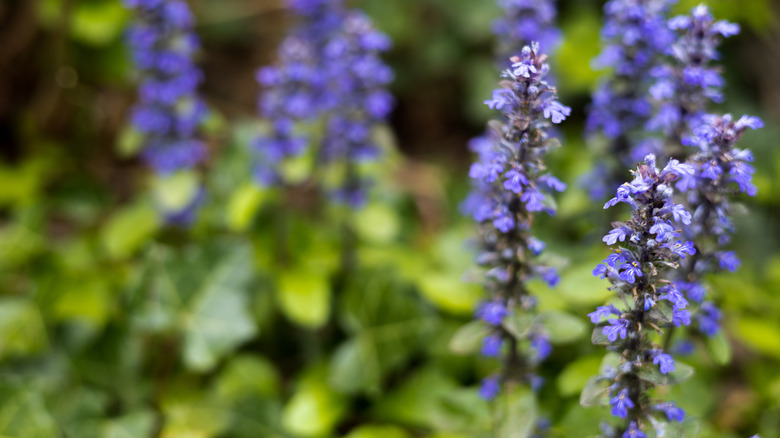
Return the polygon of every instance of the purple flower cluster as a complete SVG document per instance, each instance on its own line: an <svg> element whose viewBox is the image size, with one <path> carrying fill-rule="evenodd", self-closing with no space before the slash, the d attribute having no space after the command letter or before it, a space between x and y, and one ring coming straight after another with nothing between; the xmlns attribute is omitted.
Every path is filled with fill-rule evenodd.
<svg viewBox="0 0 780 438"><path fill-rule="evenodd" d="M634 180L619 186L615 197L606 202L605 209L622 202L632 207L633 213L629 221L613 223L613 229L602 240L613 248L612 252L593 272L595 276L608 279L625 307L621 309L611 304L600 307L588 315L597 326L594 332L593 340L620 354L621 363L618 368L601 375L598 379L610 382L610 402L612 416L627 420L621 429L608 434L613 437L644 436L643 428L658 424L656 417L664 416L679 422L684 417L682 410L669 403L652 404L648 394L651 388L664 381L675 369L674 359L651 341L653 332L662 332L663 328L687 325L691 322L686 299L668 278L667 271L677 268L679 260L696 254L693 244L680 238L682 231L681 227L692 223L692 215L681 205L673 201L673 184L691 177L696 172L692 166L672 160L659 172L653 155L648 155L634 173Z"/></svg>
<svg viewBox="0 0 780 438"><path fill-rule="evenodd" d="M524 46L536 41L549 52L558 47L561 38L560 31L556 28L554 23L557 15L555 0L497 0L504 14L494 22L493 30L499 42L498 52L503 60L519 52Z"/></svg>
<svg viewBox="0 0 780 438"><path fill-rule="evenodd" d="M521 333L506 322L519 314L532 318L537 301L526 289L527 280L535 277L542 279L552 286L558 282L556 271L535 261L535 257L544 250L545 244L530 234L530 227L535 213L542 211L552 214L554 210L548 200L549 193L563 190L567 186L546 171L543 158L550 148L559 145L558 140L549 135L551 124L563 122L571 110L558 102L556 90L544 80L549 70L545 55L539 53L537 43L522 49L520 56L511 58L512 67L503 72L501 86L485 104L502 112L503 119L489 123L489 134L471 144L479 158L469 170L475 189L463 205L480 225L481 251L477 258L478 263L487 270L485 285L489 298L477 311L477 316L492 328L491 334L484 339L483 355L491 357L500 356L506 351L502 377L486 378L480 392L484 398L492 398L498 393L501 379L514 378L527 381L534 387L541 383L532 368L551 352L544 328L535 323ZM517 344L522 340L527 341L530 351L526 355L518 351Z"/></svg>
<svg viewBox="0 0 780 438"><path fill-rule="evenodd" d="M645 153L658 147L655 140L641 137L641 133L652 114L652 103L647 92L652 80L651 72L662 62L664 53L672 44L675 38L665 22L668 9L675 0L611 0L604 5L605 20L602 30L603 50L595 62L597 66L610 69L614 72L600 84L593 95L593 102L586 121L586 132L591 135L601 132L610 142L610 153L618 162L611 166L604 165L585 177L592 198L601 199L620 183L623 167L641 160Z"/></svg>
<svg viewBox="0 0 780 438"><path fill-rule="evenodd" d="M697 152L689 158L688 162L696 171L677 181L677 188L687 194L686 202L693 212L693 221L684 229L686 238L695 242L699 253L682 264L676 284L679 290L686 292L688 298L697 303L702 303L695 316L699 330L705 335L712 336L718 332L721 313L713 303L705 301L705 288L702 281L704 274L726 270L733 272L739 265L739 260L733 251L724 250L724 246L729 243L734 229L731 219L733 207L731 200L736 193L744 193L752 197L757 193L751 177L755 171L751 164L753 157L749 150L736 148L736 144L747 130L761 128L764 124L759 118L746 115L735 121L730 115L718 116L709 115L702 117L703 124L694 129L694 136L684 138L684 144L697 148Z"/></svg>
<svg viewBox="0 0 780 438"><path fill-rule="evenodd" d="M371 182L359 174L356 164L377 159L381 152L372 138L372 128L385 122L394 106L394 98L386 88L393 78L393 72L381 61L380 54L390 48L391 42L387 36L375 30L369 18L359 11L352 11L345 19L341 29L328 43L325 49L325 67L323 72L328 79L328 91L336 97L322 142L320 156L324 164L343 163L345 167L344 175L336 188L331 193L334 198L354 207L359 207L364 204L367 196L366 189Z"/></svg>
<svg viewBox="0 0 780 438"><path fill-rule="evenodd" d="M136 67L140 70L139 102L132 110L132 122L134 127L144 135L143 157L159 174L169 174L178 170L192 168L205 159L207 151L203 142L196 138L196 129L207 113L205 105L196 92L202 78L201 70L193 62L193 54L199 47L199 40L193 32L194 19L186 2L179 0L123 0L126 6L136 11L137 19L128 31L128 39Z"/></svg>
<svg viewBox="0 0 780 438"><path fill-rule="evenodd" d="M331 192L334 198L357 207L364 203L367 180L357 173L356 164L377 158L379 152L372 140L372 128L386 120L394 104L393 96L385 89L393 78L392 71L381 61L380 54L389 49L391 43L388 37L374 29L369 18L359 11L345 9L340 0L290 0L290 7L301 17L301 22L281 45L276 66L262 68L258 73L258 81L266 88L259 103L261 115L271 122L271 132L255 141L256 164L255 175L260 184L269 185L281 182L279 166L284 159L299 155L305 151L310 141L309 137L301 132L298 125L324 120L324 131L318 155L323 164L340 163L346 169L338 187Z"/></svg>
<svg viewBox="0 0 780 438"><path fill-rule="evenodd" d="M296 129L296 123L314 121L330 106L334 105L333 96L328 93L326 79L322 72L324 50L332 36L337 32L345 12L340 0L289 0L290 8L300 17L300 22L280 45L277 62L274 66L262 67L257 74L257 80L265 89L260 98L259 107L261 116L271 124L270 133L255 139L255 178L260 184L271 185L281 183L279 167L286 158L295 157L304 152L309 141L308 137Z"/></svg>
<svg viewBox="0 0 780 438"><path fill-rule="evenodd" d="M651 72L654 82L649 91L654 100L659 103L656 112L647 124L648 130L664 133L670 145L680 145L683 137L690 135L693 128L699 126L710 102L720 103L723 99L721 91L724 81L718 68L711 66L711 62L720 58L717 48L722 38L739 34L739 25L722 20L716 22L707 6L701 5L693 9L690 16L678 16L668 21L669 29L678 33L677 41L671 46L671 62L654 68Z"/></svg>

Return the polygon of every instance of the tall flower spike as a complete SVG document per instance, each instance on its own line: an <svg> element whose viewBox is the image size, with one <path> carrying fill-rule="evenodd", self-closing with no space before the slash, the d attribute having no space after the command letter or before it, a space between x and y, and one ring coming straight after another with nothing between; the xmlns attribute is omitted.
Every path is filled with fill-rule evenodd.
<svg viewBox="0 0 780 438"><path fill-rule="evenodd" d="M483 351L487 356L503 356L504 368L496 376L486 379L480 394L491 397L498 393L497 381L517 380L526 382L535 388L541 381L533 372L536 364L550 353L547 335L538 323L521 333L508 329L507 320L515 316L533 316L537 302L525 286L531 278L540 278L552 285L558 282L555 270L537 262L536 257L544 248L544 244L529 233L536 212L555 213L547 199L551 192L565 190L565 185L547 172L543 160L549 149L560 143L548 133L552 124L562 122L571 112L557 101L556 90L545 81L548 70L545 55L539 53L538 43L522 48L520 56L511 58L512 67L503 72L501 86L485 104L502 112L502 120L490 122L489 135L472 144L479 157L469 171L475 187L464 205L479 224L481 250L477 262L486 269L485 287L488 297L476 313L491 329L491 333L485 340ZM525 352L518 348L519 340L529 347Z"/></svg>
<svg viewBox="0 0 780 438"><path fill-rule="evenodd" d="M296 123L314 121L329 107L333 105L334 97L328 91L327 82L322 72L325 48L343 21L345 12L340 0L288 0L288 4L300 21L292 30L290 35L280 45L277 64L259 69L256 79L265 89L259 101L260 115L271 123L270 132L256 139L254 143L256 180L262 185L273 185L281 182L279 167L285 159L298 156L304 152L309 142L309 137L296 130Z"/></svg>
<svg viewBox="0 0 780 438"><path fill-rule="evenodd" d="M328 89L334 98L320 152L321 161L326 165L335 165L342 170L334 187L330 188L332 198L354 207L361 207L365 202L370 181L359 173L358 163L376 160L381 152L373 140L373 129L386 121L394 105L394 98L386 88L393 78L393 73L380 57L381 53L389 49L392 42L387 36L374 29L370 19L364 13L354 10L347 15L339 31L326 45L323 72L327 79Z"/></svg>
<svg viewBox="0 0 780 438"><path fill-rule="evenodd" d="M204 144L196 139L195 131L205 114L205 106L197 94L196 90L201 80L201 72L194 63L192 57L199 46L198 38L192 31L194 20L186 3L179 0L165 1L157 0L125 0L125 4L137 11L137 20L130 28L128 38L134 61L141 74L141 83L139 87L139 102L132 110L133 125L145 136L144 159L159 173L165 174L195 166L205 158L206 150Z"/></svg>
<svg viewBox="0 0 780 438"><path fill-rule="evenodd" d="M553 51L559 45L561 36L560 31L556 28L554 23L557 14L555 0L498 0L499 5L503 11L503 15L494 22L493 30L499 44L497 52L503 60L519 52L524 46L536 41L549 52Z"/></svg>
<svg viewBox="0 0 780 438"><path fill-rule="evenodd" d="M205 159L207 151L204 143L197 138L196 131L206 112L206 106L196 92L203 74L193 61L193 55L199 48L199 40L193 31L194 19L186 2L179 0L123 0L126 6L135 10L137 19L129 29L128 38L134 62L140 73L139 101L132 111L132 125L145 136L142 157L159 174L165 176L180 170L192 168ZM187 223L191 221L195 209L202 198L203 192L200 188L188 204L180 211L164 212L167 221L177 223Z"/></svg>
<svg viewBox="0 0 780 438"><path fill-rule="evenodd" d="M391 46L390 38L374 29L370 19L359 10L349 10L343 7L341 0L290 0L290 6L301 18L302 22L281 45L279 64L261 69L258 74L258 81L267 88L260 101L261 114L272 123L271 133L256 140L255 148L257 157L256 176L259 182L269 185L280 182L279 165L284 159L302 154L311 139L296 130L297 124L323 120L325 129L318 154L320 163L343 170L329 191L335 200L357 207L364 204L369 181L358 172L358 163L376 159L380 152L372 139L373 127L386 121L395 101L386 88L393 78L393 73L381 60L380 55Z"/></svg>
<svg viewBox="0 0 780 438"><path fill-rule="evenodd" d="M653 112L648 91L651 81L651 71L662 62L663 53L673 43L673 35L666 25L667 9L677 0L610 0L604 5L605 19L601 35L604 46L595 63L598 67L611 69L611 75L603 80L593 94L585 128L590 137L600 132L609 140L609 159L614 163L601 165L585 176L583 181L593 199L601 199L613 190L623 179L623 169L641 160L647 151L658 147L656 140L642 137L643 128Z"/></svg>
<svg viewBox="0 0 780 438"><path fill-rule="evenodd" d="M671 59L667 64L656 67L650 72L655 80L649 91L657 106L654 114L647 124L648 130L665 133L668 150L664 151L666 155L678 158L687 155L679 149L683 137L691 135L693 128L699 126L710 102L720 103L723 98L721 90L724 83L719 68L709 65L720 57L717 48L723 38L735 35L739 32L739 25L722 20L716 22L707 6L701 5L694 8L689 16L677 16L668 21L669 29L677 33L677 40L671 47Z"/></svg>
<svg viewBox="0 0 780 438"><path fill-rule="evenodd" d="M676 283L677 289L683 291L689 300L702 305L693 314L699 330L707 336L714 336L719 330L720 312L713 303L706 301L704 279L705 274L727 270L734 272L740 263L735 253L726 249L734 229L731 217L735 208L731 202L734 195L741 192L753 197L757 192L751 180L755 170L751 164L753 157L749 150L736 148L737 143L748 129L759 129L764 123L758 118L745 115L735 121L727 114L721 117L710 115L702 117L702 124L694 130L695 135L685 139L686 144L695 147L697 151L687 162L694 170L676 183L681 191L687 191L687 204L693 212L693 216L686 219L685 236L696 244L698 251L694 256L683 261Z"/></svg>
<svg viewBox="0 0 780 438"><path fill-rule="evenodd" d="M606 427L604 437L609 438L644 436L644 430L650 427L660 430L666 420L683 421L682 410L669 403L658 405L650 400L649 391L657 385L672 380L670 374L680 365L653 340L664 328L690 324L690 315L686 309L687 303L676 291L668 279L669 271L677 268L679 260L696 253L690 242L679 243L681 218L690 217L682 206L674 203L672 186L674 182L693 173L693 167L672 160L663 170L657 170L654 156L649 154L635 172L633 180L622 185L617 191L617 196L606 203L605 208L621 203L629 204L634 212L628 221L613 223L614 230L604 237L603 241L614 248L612 254L594 270L594 275L608 279L623 305L619 307L612 305L600 307L589 315L596 326L592 340L619 354L619 365L594 378L594 382L608 382L612 415L624 420L617 429Z"/></svg>

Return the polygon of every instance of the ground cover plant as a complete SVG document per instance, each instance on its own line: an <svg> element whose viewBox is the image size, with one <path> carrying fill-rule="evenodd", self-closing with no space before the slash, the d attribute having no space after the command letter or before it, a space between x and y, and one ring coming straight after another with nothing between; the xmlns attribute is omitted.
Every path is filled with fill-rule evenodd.
<svg viewBox="0 0 780 438"><path fill-rule="evenodd" d="M4 0L0 13L0 437L278 437L283 438L780 437L780 277L777 126L780 65L776 6L767 0L693 2L686 0Z"/></svg>

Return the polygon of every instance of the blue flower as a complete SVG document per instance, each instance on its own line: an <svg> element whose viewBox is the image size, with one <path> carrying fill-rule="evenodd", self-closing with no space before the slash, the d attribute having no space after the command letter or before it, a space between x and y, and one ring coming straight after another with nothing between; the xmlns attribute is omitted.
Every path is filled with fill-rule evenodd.
<svg viewBox="0 0 780 438"><path fill-rule="evenodd" d="M655 218L655 222L653 226L649 229L649 233L656 234L656 240L663 241L667 240L667 238L674 237L678 236L679 234L671 223L662 219Z"/></svg>
<svg viewBox="0 0 780 438"><path fill-rule="evenodd" d="M611 411L611 415L621 418L626 418L628 414L628 409L633 409L635 406L634 402L629 398L627 389L622 389L619 393L610 399Z"/></svg>
<svg viewBox="0 0 780 438"><path fill-rule="evenodd" d="M717 259L720 269L725 269L731 272L736 272L741 262L734 251L721 251L714 254Z"/></svg>
<svg viewBox="0 0 780 438"><path fill-rule="evenodd" d="M643 277L642 271L639 265L635 260L631 262L627 262L620 266L621 271L620 274L620 278L629 283L635 283L637 277Z"/></svg>
<svg viewBox="0 0 780 438"><path fill-rule="evenodd" d="M493 334L484 338L481 351L481 354L486 357L499 357L503 343L503 337L499 334Z"/></svg>
<svg viewBox="0 0 780 438"><path fill-rule="evenodd" d="M660 296L659 294L659 299L664 299L670 301L676 309L683 309L688 306L688 302L675 284L672 284L659 289Z"/></svg>
<svg viewBox="0 0 780 438"><path fill-rule="evenodd" d="M500 388L499 379L496 377L490 377L483 379L478 392L481 397L486 400L493 400L500 392Z"/></svg>
<svg viewBox="0 0 780 438"><path fill-rule="evenodd" d="M508 58L510 56L520 52L524 46L529 44L533 41L538 41L540 46L552 52L560 42L560 31L554 25L556 14L555 2L551 0L499 0L498 4L503 9L503 13L494 23L493 30L499 43L498 52Z"/></svg>
<svg viewBox="0 0 780 438"><path fill-rule="evenodd" d="M506 306L502 302L496 301L487 301L477 311L477 316L487 323L494 326L499 326L508 313Z"/></svg>
<svg viewBox="0 0 780 438"><path fill-rule="evenodd" d="M629 426L627 430L623 433L621 438L646 438L646 434L639 429L636 422L632 421Z"/></svg>
<svg viewBox="0 0 780 438"><path fill-rule="evenodd" d="M617 308L610 304L610 305L598 307L596 311L592 312L587 315L593 323L598 323L602 318L606 318L611 314L619 316L621 313Z"/></svg>
<svg viewBox="0 0 780 438"><path fill-rule="evenodd" d="M531 337L531 347L537 352L538 360L543 360L548 357L552 350L548 337L541 334L537 334Z"/></svg>
<svg viewBox="0 0 780 438"><path fill-rule="evenodd" d="M703 334L711 337L718 333L720 329L720 321L722 317L721 311L711 302L704 302L701 306L700 312L698 313L697 318L699 329Z"/></svg>
<svg viewBox="0 0 780 438"><path fill-rule="evenodd" d="M672 402L665 402L653 406L654 409L664 413L667 417L669 421L683 422L685 415L685 411L677 406Z"/></svg>
<svg viewBox="0 0 780 438"><path fill-rule="evenodd" d="M618 240L623 242L628 235L630 235L631 231L628 227L619 227L610 231L607 235L603 237L602 241L610 245L615 244Z"/></svg>
<svg viewBox="0 0 780 438"><path fill-rule="evenodd" d="M607 320L610 325L603 327L602 332L607 337L609 341L614 342L617 340L618 336L622 339L625 339L627 335L627 331L630 323L626 320L621 318Z"/></svg>
<svg viewBox="0 0 780 438"><path fill-rule="evenodd" d="M661 373L666 374L675 370L675 364L674 360L671 355L664 353L660 350L653 350L653 364L658 365Z"/></svg>
<svg viewBox="0 0 780 438"><path fill-rule="evenodd" d="M687 310L676 308L673 311L673 324L678 327L682 325L690 325L690 312Z"/></svg>
<svg viewBox="0 0 780 438"><path fill-rule="evenodd" d="M670 242L663 245L664 247L668 248L675 254L679 256L684 259L686 254L691 255L697 253L691 241L687 241L683 244L679 239L678 241L674 243Z"/></svg>

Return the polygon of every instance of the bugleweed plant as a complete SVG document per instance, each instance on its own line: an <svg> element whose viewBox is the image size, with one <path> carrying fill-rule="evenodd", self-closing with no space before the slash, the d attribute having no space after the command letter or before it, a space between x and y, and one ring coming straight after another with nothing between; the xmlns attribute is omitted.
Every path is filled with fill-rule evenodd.
<svg viewBox="0 0 780 438"><path fill-rule="evenodd" d="M143 136L142 157L159 174L165 176L181 170L191 169L206 159L207 151L205 144L197 137L196 131L206 114L206 106L196 92L203 74L193 61L193 55L199 48L199 40L193 31L194 19L186 2L179 0L123 0L126 6L135 10L137 19L128 31L128 40L136 67L140 71L139 101L132 111L132 124ZM189 223L203 194L202 189L196 192L187 205L179 211L163 211L168 222Z"/></svg>
<svg viewBox="0 0 780 438"><path fill-rule="evenodd" d="M674 40L673 34L668 28L666 22L668 10L675 0L611 0L604 5L605 16L601 36L604 46L600 55L595 61L597 67L611 69L612 73L602 81L594 93L586 122L586 134L591 137L601 133L608 141L607 151L602 155L610 158L601 162L584 178L591 197L595 199L602 199L624 180L623 172L626 167L631 167L648 153L658 148L657 139L644 135L644 127L652 115L653 107L648 89L652 81L652 73L663 61L663 55Z"/></svg>
<svg viewBox="0 0 780 438"><path fill-rule="evenodd" d="M284 159L301 155L311 143L319 145L316 149L317 163L329 168L323 184L332 200L359 208L365 204L370 178L360 173L359 164L376 160L381 153L373 137L375 127L385 122L394 105L394 99L385 87L393 80L393 73L380 58L381 53L389 49L391 42L387 36L374 29L370 19L362 11L346 9L340 0L291 0L288 5L302 20L280 47L278 65L259 70L258 79L265 89L260 102L260 113L271 122L271 132L256 140L256 178L261 183L267 185L281 182L280 167ZM315 121L321 124L317 135L311 133ZM304 134L306 123L310 134Z"/></svg>
<svg viewBox="0 0 780 438"><path fill-rule="evenodd" d="M589 315L596 328L593 333L593 343L602 344L616 354L612 366L603 366L599 376L591 380L583 392L581 402L586 405L593 403L602 392L608 394L612 415L623 420L615 426L604 423L601 435L606 438L644 438L647 428L655 428L657 436L663 436L666 421L682 422L685 413L672 402L654 400L651 391L654 387L677 382L687 374L658 341L665 328L691 324L688 302L669 279L671 271L677 269L679 260L696 253L692 241L680 241L680 225L691 224L692 216L684 207L673 200L673 182L692 176L695 170L689 165L672 160L659 172L654 155L648 155L634 173L634 180L620 186L615 197L606 203L605 209L624 202L632 207L632 217L626 221L613 223L613 228L602 240L613 248L612 253L593 271L594 275L608 279L618 299L617 303L600 307ZM603 391L598 385L605 382L609 385Z"/></svg>
<svg viewBox="0 0 780 438"><path fill-rule="evenodd" d="M480 252L477 258L479 264L486 269L485 289L489 298L479 307L477 315L491 329L483 341L482 354L487 357L501 357L503 365L497 373L483 381L480 393L484 398L492 399L500 392L501 384L509 382L525 382L536 388L540 382L533 369L550 353L551 348L543 327L533 319L537 301L527 289L527 282L533 278L541 278L552 286L558 282L556 270L537 262L536 257L545 249L545 244L531 235L531 226L538 212L555 213L547 199L551 192L564 190L566 185L547 172L543 159L548 151L560 142L550 134L551 125L563 122L572 111L558 102L555 88L545 82L549 67L537 44L523 47L520 56L511 58L512 66L502 74L501 88L494 90L492 99L485 101L490 107L502 111L502 120L491 122L488 136L473 144L479 158L472 166L469 174L474 181L475 188L466 202L466 208L480 225Z"/></svg>
<svg viewBox="0 0 780 438"><path fill-rule="evenodd" d="M701 304L694 318L701 334L712 337L719 331L721 313L714 303L706 300L705 275L722 271L735 272L740 264L735 252L726 249L735 230L732 220L736 206L731 202L739 192L755 197L757 190L751 179L755 171L751 164L753 156L750 150L737 148L736 144L748 129L757 129L764 126L760 118L744 115L735 122L729 114L719 116L710 115L703 117L703 124L694 130L694 135L685 139L686 144L698 150L687 162L696 170L693 174L687 175L677 183L677 187L687 195L686 203L693 212L693 221L685 227L685 236L696 244L697 253L685 262L678 273L677 288L687 293L688 299Z"/></svg>

